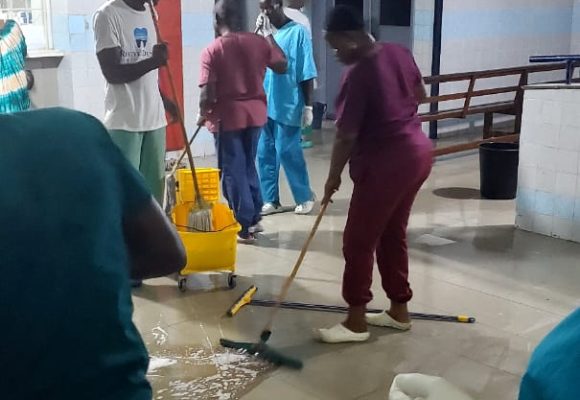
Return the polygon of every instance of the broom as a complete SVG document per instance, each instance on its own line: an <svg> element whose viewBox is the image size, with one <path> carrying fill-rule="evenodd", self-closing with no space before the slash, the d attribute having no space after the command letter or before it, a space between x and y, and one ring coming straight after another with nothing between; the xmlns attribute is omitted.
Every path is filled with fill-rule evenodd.
<svg viewBox="0 0 580 400"><path fill-rule="evenodd" d="M163 207L165 211L167 216L171 219L174 208L177 204L176 192L177 190L177 184L175 175L187 153L185 147L180 156L175 163L169 174L165 178L165 194L164 196L165 202ZM199 125L189 143L190 147L198 135L202 127L203 126Z"/></svg>
<svg viewBox="0 0 580 400"><path fill-rule="evenodd" d="M188 230L195 232L209 232L213 231L212 214L211 205L205 201L201 192L195 169L194 159L191 150L183 116L179 102L176 89L175 84L171 70L167 64L166 69L173 98L176 103L178 121L185 145L185 149L191 169L195 193L195 201L188 215ZM159 26L156 10L152 0L148 0L148 3L159 43L164 43L162 37Z"/></svg>
<svg viewBox="0 0 580 400"><path fill-rule="evenodd" d="M311 243L317 231L328 206L328 203L323 204L309 236L306 241L302 249L298 259L291 273L287 278L283 286L280 294L274 305L267 324L261 334L258 343L251 343L237 342L225 339L219 340L222 346L238 350L243 350L250 354L254 355L278 366L285 366L296 369L301 369L303 365L302 361L297 359L286 356L268 346L267 341L271 338L274 320L288 294L290 288L295 279L309 249Z"/></svg>

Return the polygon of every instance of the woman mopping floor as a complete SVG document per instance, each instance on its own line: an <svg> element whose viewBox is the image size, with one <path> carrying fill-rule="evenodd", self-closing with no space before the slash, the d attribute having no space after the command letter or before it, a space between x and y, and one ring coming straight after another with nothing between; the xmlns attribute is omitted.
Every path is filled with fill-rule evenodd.
<svg viewBox="0 0 580 400"><path fill-rule="evenodd" d="M432 164L432 144L422 131L417 112L418 106L426 97L422 76L410 52L397 44L378 44L365 32L362 17L349 7L339 6L329 14L327 26L327 41L334 50L340 62L349 66L343 78L341 90L336 102L338 134L334 145L330 172L325 188L324 204L328 203L341 185L341 175L346 164L350 159L350 173L354 186L344 237L343 251L346 263L343 281L343 296L349 307L347 319L340 325L316 331L321 341L328 343L361 342L370 339L367 324L405 330L411 327L407 303L413 298L408 279L408 260L406 234L407 225L413 203L420 188L429 175ZM382 285L391 303L390 309L382 314L365 315L367 305L372 299L371 287L375 252L382 280Z"/></svg>

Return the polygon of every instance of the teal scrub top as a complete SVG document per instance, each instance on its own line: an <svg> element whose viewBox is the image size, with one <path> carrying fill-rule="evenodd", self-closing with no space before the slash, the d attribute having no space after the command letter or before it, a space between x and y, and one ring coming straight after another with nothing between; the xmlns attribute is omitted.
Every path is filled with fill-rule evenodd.
<svg viewBox="0 0 580 400"><path fill-rule="evenodd" d="M578 309L560 324L542 341L533 354L527 371L521 383L519 400L565 400L580 399L580 309Z"/></svg>
<svg viewBox="0 0 580 400"><path fill-rule="evenodd" d="M91 116L64 109L46 109L0 116L0 255L0 374L2 399L109 400L150 400L152 395L146 376L149 355L132 320L133 310L129 278L129 258L123 234L123 219L148 204L151 196L138 172L133 169L113 143L103 125Z"/></svg>
<svg viewBox="0 0 580 400"><path fill-rule="evenodd" d="M301 25L291 21L278 30L274 37L276 42L284 52L288 61L288 71L284 74L276 74L271 69L267 70L264 86L268 102L268 117L282 124L295 127L301 127L303 110L305 103L300 83L317 78L317 71L314 59L312 41L306 29Z"/></svg>

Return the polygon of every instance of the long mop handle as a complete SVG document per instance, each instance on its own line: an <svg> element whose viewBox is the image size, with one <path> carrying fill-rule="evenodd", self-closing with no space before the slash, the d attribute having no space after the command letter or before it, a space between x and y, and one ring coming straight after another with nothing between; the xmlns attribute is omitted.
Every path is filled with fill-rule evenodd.
<svg viewBox="0 0 580 400"><path fill-rule="evenodd" d="M328 203L322 204L322 205L322 206L309 236L304 244L297 261L290 275L286 279L281 291L277 299L274 307L270 315L269 320L262 334L262 340L265 341L270 337L275 318L288 294L289 290L295 279L302 265L311 243L317 232L323 217L328 207Z"/></svg>
<svg viewBox="0 0 580 400"><path fill-rule="evenodd" d="M177 161L170 175L171 176L175 175L175 174L179 168L179 166L181 162L186 155L187 153L186 149L184 149ZM201 130L202 126L200 124L196 130L194 134L190 140L189 141L189 146L191 146Z"/></svg>
<svg viewBox="0 0 580 400"><path fill-rule="evenodd" d="M348 313L348 307L340 306L313 304L292 302L282 302L280 307L286 309L315 311L337 313ZM419 319L423 320L447 322L467 323L471 324L476 322L476 318L463 315L445 315L411 312L410 315L412 319ZM254 299L248 304L255 306L266 307L270 308L276 306L276 302L272 300L262 300ZM378 309L368 309L367 312L373 314L378 314L384 312L384 310Z"/></svg>
<svg viewBox="0 0 580 400"><path fill-rule="evenodd" d="M180 126L184 142L186 147L186 151L188 158L192 174L194 186L196 193L196 201L199 207L205 208L206 204L203 198L200 190L195 168L194 160L189 141L183 116L175 84L171 70L169 67L169 60L166 65L166 69L174 103L176 102L178 122ZM155 7L152 0L148 0L149 7L157 36L158 43L164 43L160 30Z"/></svg>

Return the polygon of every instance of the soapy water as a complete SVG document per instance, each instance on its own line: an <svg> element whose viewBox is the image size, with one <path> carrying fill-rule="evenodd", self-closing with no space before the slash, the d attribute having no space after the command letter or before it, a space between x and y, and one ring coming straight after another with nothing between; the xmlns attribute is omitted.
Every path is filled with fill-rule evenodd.
<svg viewBox="0 0 580 400"><path fill-rule="evenodd" d="M148 345L150 352L150 363L147 377L153 386L153 400L237 400L254 388L274 367L270 364L256 357L243 352L226 349L214 346L215 341L210 340L210 335L196 310L192 308L192 318L198 322L202 333L202 344L194 346L173 344L167 329L162 328L163 318L161 314L158 322L151 330L152 340ZM225 336L218 319L215 324L219 329L220 337Z"/></svg>
<svg viewBox="0 0 580 400"><path fill-rule="evenodd" d="M162 328L158 326L152 329L152 334L155 340L155 343L159 346L160 346L164 345L167 341L169 336L167 332Z"/></svg>
<svg viewBox="0 0 580 400"><path fill-rule="evenodd" d="M211 352L206 349L187 348L184 353L178 354L167 350L151 356L148 376L154 389L154 400L161 400L171 399L188 400L193 399L224 400L236 400L249 391L260 377L272 369L271 365L257 358L245 353L218 348Z"/></svg>

